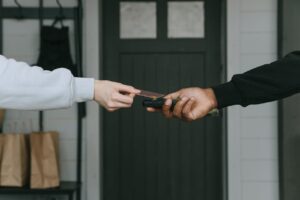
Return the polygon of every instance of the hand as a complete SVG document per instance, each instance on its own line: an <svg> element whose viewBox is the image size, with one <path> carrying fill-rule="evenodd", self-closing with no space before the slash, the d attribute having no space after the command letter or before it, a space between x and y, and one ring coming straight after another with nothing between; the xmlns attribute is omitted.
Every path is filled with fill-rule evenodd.
<svg viewBox="0 0 300 200"><path fill-rule="evenodd" d="M182 89L174 93L169 94L165 98L167 99L161 111L166 118L178 117L177 118L187 121L193 121L201 118L205 116L212 110L217 107L217 101L215 96L213 90L209 88L207 89L198 88L190 88ZM173 111L171 109L172 99L179 99ZM147 108L148 111L152 112L157 110L151 108Z"/></svg>
<svg viewBox="0 0 300 200"><path fill-rule="evenodd" d="M99 80L95 80L95 85L94 100L97 102L109 111L112 112L117 110L121 108L128 108L132 106L133 101L136 94L140 92L140 91L131 86L124 85L120 83L109 81Z"/></svg>

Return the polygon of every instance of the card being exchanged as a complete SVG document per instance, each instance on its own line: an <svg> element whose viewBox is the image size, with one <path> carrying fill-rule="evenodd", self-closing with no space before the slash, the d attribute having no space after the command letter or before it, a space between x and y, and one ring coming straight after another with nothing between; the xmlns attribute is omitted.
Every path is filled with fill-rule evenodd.
<svg viewBox="0 0 300 200"><path fill-rule="evenodd" d="M161 109L164 104L166 100L164 97L166 95L158 93L149 91L141 90L142 91L138 94L136 95L140 96L145 97L144 101L143 102L143 106L146 107L150 107L158 109ZM208 114L214 116L219 116L219 111L218 109L214 109ZM171 101L173 102L172 103L171 110L173 110L175 106L179 99L175 99Z"/></svg>
<svg viewBox="0 0 300 200"><path fill-rule="evenodd" d="M160 98L166 95L154 92L144 90L140 90L142 91L138 94L137 95L144 97L155 99Z"/></svg>
<svg viewBox="0 0 300 200"><path fill-rule="evenodd" d="M146 107L150 107L160 109L164 104L166 100L164 97L166 95L158 93L149 91L141 90L142 91L138 94L136 95L140 96L145 97L145 98L143 102L143 106ZM171 107L171 111L174 108L177 101L173 100L172 106Z"/></svg>

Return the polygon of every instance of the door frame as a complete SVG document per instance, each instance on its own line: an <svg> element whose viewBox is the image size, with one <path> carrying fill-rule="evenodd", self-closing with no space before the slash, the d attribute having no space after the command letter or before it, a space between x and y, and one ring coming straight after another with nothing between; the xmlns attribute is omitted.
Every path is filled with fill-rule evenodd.
<svg viewBox="0 0 300 200"><path fill-rule="evenodd" d="M86 141L86 147L84 148L83 163L85 163L83 170L83 185L82 183L83 191L83 199L94 200L99 200L101 197L101 190L99 190L101 183L100 169L101 163L100 157L101 153L100 145L101 143L99 132L101 132L100 111L99 106L94 103L87 103L87 115L84 121L84 130ZM92 77L96 80L101 77L101 69L97 66L101 65L101 53L101 49L102 44L101 37L102 32L100 24L102 20L99 11L99 6L101 7L102 0L84 0L83 3L84 10L83 14L84 26L83 42L84 46L83 56L84 60L84 64L86 67L86 73L87 77Z"/></svg>
<svg viewBox="0 0 300 200"><path fill-rule="evenodd" d="M233 63L230 57L236 55L237 50L239 54L239 48L235 47L234 36L228 37L231 35L238 36L239 31L235 32L229 28L233 26L239 25L236 21L235 17L239 14L239 8L235 13L233 8L237 8L236 5L240 5L239 0L221 0L221 18L221 56L222 66L221 81L224 82L228 80L234 74L239 70L232 70L228 72L227 66L235 66L234 69L238 69L239 65L236 65L237 62ZM232 139L231 135L229 138L228 132L229 130L234 132L233 136L240 133L236 132L237 128L232 129L232 124L240 121L236 111L231 109L225 109L223 113L222 120L222 145L222 165L223 195L223 200L238 200L241 198L231 198L232 194L239 193L241 188L239 182L234 183L230 181L233 177L229 177L231 176L232 172L236 173L236 170L230 168L229 157L230 149L227 147ZM104 39L103 29L104 31L103 23L105 19L103 9L103 0L99 0L99 17L98 21L99 27L99 40L100 48L99 59L100 57L99 65L100 79L104 78L103 77L104 71L104 63L103 59L104 55L103 49L104 49ZM104 120L103 115L103 110L101 107L98 115L100 124L99 132L100 136L99 143L100 148L99 151L99 168L100 174L99 179L99 186L100 190L98 199L103 200L103 182L101 178L103 175L103 146L102 144L104 132L103 127ZM228 117L231 117L235 120L228 120ZM232 150L236 150L236 147L232 148ZM239 189L238 193L236 190L237 187ZM232 44L234 45L227 45L227 43ZM231 21L236 23L228 23ZM95 159L91 157L90 160ZM234 177L237 181L235 175ZM89 192L89 189L86 190ZM89 174L90 172L86 172Z"/></svg>
<svg viewBox="0 0 300 200"><path fill-rule="evenodd" d="M227 198L231 200L238 200L242 199L241 172L240 153L241 147L240 143L241 121L241 108L238 106L233 106L228 108L227 109L227 126L226 130L227 138L227 185ZM227 0L226 4L227 17L226 15L227 27L226 31L227 35L226 37L227 45L226 49L227 67L226 66L227 75L226 80L229 81L234 74L240 73L240 58L236 55L240 55L240 21L241 15L240 10L241 4L241 0Z"/></svg>

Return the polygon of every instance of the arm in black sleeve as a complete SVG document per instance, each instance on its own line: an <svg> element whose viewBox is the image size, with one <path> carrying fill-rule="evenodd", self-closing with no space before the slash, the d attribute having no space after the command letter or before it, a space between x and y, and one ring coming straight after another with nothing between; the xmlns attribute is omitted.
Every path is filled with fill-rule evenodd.
<svg viewBox="0 0 300 200"><path fill-rule="evenodd" d="M214 87L212 88L216 96L218 103L218 108L226 107L232 105L238 105L247 106L251 104L258 104L272 101L281 99L300 92L300 50L289 54L282 59L278 61L255 68L249 71L242 74L234 75L231 81Z"/></svg>

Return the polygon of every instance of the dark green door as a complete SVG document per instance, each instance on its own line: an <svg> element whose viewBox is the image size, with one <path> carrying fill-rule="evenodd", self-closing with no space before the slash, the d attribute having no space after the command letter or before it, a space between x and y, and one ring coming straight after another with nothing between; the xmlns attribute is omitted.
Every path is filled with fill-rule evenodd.
<svg viewBox="0 0 300 200"><path fill-rule="evenodd" d="M133 108L112 113L104 112L103 121L103 167L102 171L104 200L222 200L222 144L221 121L220 117L211 117L191 123L186 123L175 120L166 120L158 113L148 113L141 107L141 100L137 97ZM138 88L164 93L175 91L183 87L197 86L202 87L218 84L220 80L221 52L220 48L221 16L221 0L197 1L169 1L165 0L149 1L136 1L104 0L103 10L104 16L104 66L103 70L104 78L132 85Z"/></svg>

